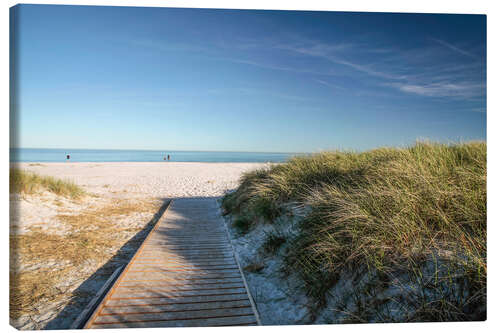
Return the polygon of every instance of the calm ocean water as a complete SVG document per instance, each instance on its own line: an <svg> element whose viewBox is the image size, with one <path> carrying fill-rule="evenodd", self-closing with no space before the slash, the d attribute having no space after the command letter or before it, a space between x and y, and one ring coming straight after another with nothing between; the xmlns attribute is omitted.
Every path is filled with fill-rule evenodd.
<svg viewBox="0 0 500 333"><path fill-rule="evenodd" d="M10 150L10 158L11 162L66 162L66 154L70 154L70 162L163 162L163 157L169 154L172 162L284 162L289 158L298 154L280 153L236 152L207 152L185 151L162 151L140 150L102 150L80 149L42 149L20 148Z"/></svg>

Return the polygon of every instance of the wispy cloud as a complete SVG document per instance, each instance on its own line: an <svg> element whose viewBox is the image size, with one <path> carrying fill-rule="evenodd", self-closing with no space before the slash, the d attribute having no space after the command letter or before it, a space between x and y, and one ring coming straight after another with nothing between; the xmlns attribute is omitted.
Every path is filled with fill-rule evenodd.
<svg viewBox="0 0 500 333"><path fill-rule="evenodd" d="M381 84L395 88L402 92L429 97L450 97L462 99L469 99L485 95L485 87L480 74L484 67L479 61L474 61L468 64L442 63L437 67L434 63L437 55L433 49L422 48L413 52L410 59L398 53L398 49L392 52L394 61L378 68L373 64L369 65L344 59L330 50L336 49L317 45L309 48L303 47L289 47L288 49L301 54L323 58L336 64L343 65L376 78L382 79ZM475 55L445 42L436 40L456 52L478 59ZM362 50L355 50L361 53Z"/></svg>
<svg viewBox="0 0 500 333"><path fill-rule="evenodd" d="M387 72L376 70L367 65L346 60L338 55L337 54L339 51L352 50L354 46L353 44L333 44L333 45L321 43L316 43L305 46L297 46L289 45L287 46L281 45L280 48L304 55L321 58L333 63L349 67L363 73L373 76L389 79L402 79L403 77Z"/></svg>
<svg viewBox="0 0 500 333"><path fill-rule="evenodd" d="M434 97L460 97L464 98L478 96L485 87L479 83L461 83L439 82L436 83L426 84L402 83L391 83L390 85L404 92L411 93L423 96Z"/></svg>
<svg viewBox="0 0 500 333"><path fill-rule="evenodd" d="M236 63L245 64L263 68L284 71L304 72L305 71L296 68L281 66L250 60L242 59L228 58L224 58L224 60L227 60Z"/></svg>
<svg viewBox="0 0 500 333"><path fill-rule="evenodd" d="M234 58L217 58L219 59L237 63L249 65L261 68L282 71L299 73L319 75L336 75L335 71L330 70L320 71L313 70L306 68L293 67L274 65L274 64L251 60Z"/></svg>
<svg viewBox="0 0 500 333"><path fill-rule="evenodd" d="M434 38L430 38L430 40L431 40L446 47L451 50L463 55L466 56L473 58L477 58L477 56L472 53L462 49L456 46L442 40Z"/></svg>
<svg viewBox="0 0 500 333"><path fill-rule="evenodd" d="M326 43L298 38L294 40L276 43L269 47L301 56L322 59L327 62L322 67L326 70L311 70L310 68L277 66L248 60L239 60L238 62L266 68L312 74L326 75L334 73L338 74L338 67L327 66L328 62L373 77L372 84L391 87L401 92L428 97L449 97L469 100L485 95L485 84L482 80L481 73L485 71L484 65L479 57L454 45L438 39L431 39L436 43L456 53L475 59L466 63L456 61L442 62L446 54L437 47L422 47L415 49L403 49L384 47L375 50L382 50L379 56L372 57L368 56L364 57L359 55L373 53L373 48L364 49L360 44L348 43ZM317 77L316 82L337 90L342 87ZM361 60L373 59L376 61L369 64Z"/></svg>
<svg viewBox="0 0 500 333"><path fill-rule="evenodd" d="M335 90L346 90L346 89L338 85L327 82L323 80L317 79L314 80L314 81L330 88L333 88Z"/></svg>
<svg viewBox="0 0 500 333"><path fill-rule="evenodd" d="M473 112L482 113L486 113L486 111L487 113L486 108L474 108L470 110Z"/></svg>

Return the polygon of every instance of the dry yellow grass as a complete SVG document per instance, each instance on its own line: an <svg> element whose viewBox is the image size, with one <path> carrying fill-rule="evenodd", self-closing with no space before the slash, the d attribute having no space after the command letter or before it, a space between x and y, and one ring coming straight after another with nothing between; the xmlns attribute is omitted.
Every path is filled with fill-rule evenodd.
<svg viewBox="0 0 500 333"><path fill-rule="evenodd" d="M56 302L68 296L64 292L57 287L61 280L71 271L72 267L68 267L58 270L50 269L22 272L10 271L10 296L9 300L10 306L10 318L17 318L24 314L37 314L39 311L37 307L41 302Z"/></svg>
<svg viewBox="0 0 500 333"><path fill-rule="evenodd" d="M16 318L24 314L37 312L35 305L41 302L54 302L68 296L62 291L57 288L58 283L77 270L86 261L92 262L96 265L95 270L103 263L109 260L118 249L132 236L143 228L144 224L137 224L137 227L121 226L116 222L122 216L136 218L141 213L150 213L146 220L150 220L162 204L156 200L114 200L102 206L95 206L85 209L78 214L61 214L56 217L71 227L71 231L65 235L50 234L37 228L32 228L31 232L21 235L11 235L10 240L11 256L14 260L10 275L10 318ZM18 267L23 264L42 266L33 271L19 271ZM55 267L43 267L46 262L56 262Z"/></svg>

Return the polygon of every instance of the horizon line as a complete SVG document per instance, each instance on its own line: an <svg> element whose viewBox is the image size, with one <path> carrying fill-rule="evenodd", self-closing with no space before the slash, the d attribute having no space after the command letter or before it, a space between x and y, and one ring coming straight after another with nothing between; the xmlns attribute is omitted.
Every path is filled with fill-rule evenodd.
<svg viewBox="0 0 500 333"><path fill-rule="evenodd" d="M267 151L257 151L243 150L239 151L235 150L174 150L152 149L142 149L110 148L57 148L35 147L9 147L9 149L31 149L54 150L109 150L114 151L112 150L121 151L141 151L166 152L164 153L173 152L212 152L217 153L221 152L228 153L253 153L276 154L309 154L314 152L289 152Z"/></svg>

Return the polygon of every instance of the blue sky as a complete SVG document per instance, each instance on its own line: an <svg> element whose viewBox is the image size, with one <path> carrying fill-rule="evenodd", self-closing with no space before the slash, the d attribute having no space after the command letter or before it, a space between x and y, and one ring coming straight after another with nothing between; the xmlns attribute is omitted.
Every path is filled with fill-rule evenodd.
<svg viewBox="0 0 500 333"><path fill-rule="evenodd" d="M486 139L486 17L479 15L439 15L282 11L261 11L74 6L20 5L10 12L14 23L16 91L14 98L17 124L11 132L12 144L18 147L189 150L308 152L331 149L350 149L363 150L381 146L405 145L423 139L447 142L452 141Z"/></svg>

